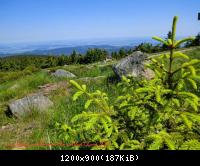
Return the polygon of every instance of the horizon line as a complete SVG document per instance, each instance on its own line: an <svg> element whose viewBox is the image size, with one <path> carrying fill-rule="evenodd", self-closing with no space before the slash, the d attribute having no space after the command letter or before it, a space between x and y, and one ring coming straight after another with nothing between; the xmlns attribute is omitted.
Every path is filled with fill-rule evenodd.
<svg viewBox="0 0 200 166"><path fill-rule="evenodd" d="M78 42L78 41L82 42L91 41L89 42L95 41L97 42L103 40L112 40L117 39L115 40L119 39L123 40L128 39L146 39L153 40L152 37L154 36L133 36L127 37L129 36L126 36L122 37L101 37L85 38L77 38L61 39L57 39L43 40L39 40L35 41L37 40L27 41L29 40L25 41L11 41L1 42L0 40L0 44L2 45L11 44L40 44L51 43L51 41L53 45L53 42ZM182 36L184 35L180 35L176 37L179 38L192 36L196 36L195 35L191 35L187 36L186 35ZM166 35L160 35L162 36L158 36L161 37L166 37Z"/></svg>

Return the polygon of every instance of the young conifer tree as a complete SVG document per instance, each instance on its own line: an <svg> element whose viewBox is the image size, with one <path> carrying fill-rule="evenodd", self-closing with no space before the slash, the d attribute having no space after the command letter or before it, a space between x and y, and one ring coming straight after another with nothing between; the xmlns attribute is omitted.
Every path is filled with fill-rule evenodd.
<svg viewBox="0 0 200 166"><path fill-rule="evenodd" d="M195 39L192 37L187 38L180 40L176 40L176 29L178 17L176 15L173 20L172 31L171 39L169 38L166 40L163 39L159 37L154 37L152 38L166 45L170 51L170 54L167 54L159 57L164 61L166 58L168 62L169 63L165 65L164 63L157 63L157 62L154 58L153 61L162 71L166 73L167 77L167 80L163 80L165 81L169 89L175 89L177 85L177 83L175 82L173 82L173 78L178 71L184 70L189 68L195 76L195 70L192 66L199 63L199 60L194 59L190 61L189 62L190 58L188 56L180 52L175 52L175 49L179 47L184 43ZM188 60L187 63L182 64L182 66L178 67L179 68L173 70L173 63L177 60L175 59L180 58ZM163 79L165 79L164 77ZM166 66L167 65L169 66Z"/></svg>
<svg viewBox="0 0 200 166"><path fill-rule="evenodd" d="M156 150L161 149L200 149L200 137L198 132L200 123L199 106L199 97L194 93L198 88L199 72L197 68L200 61L196 59L192 59L181 52L176 52L175 49L185 42L192 40L194 38L188 38L181 40L176 40L176 24L179 17L174 17L173 22L171 39L164 40L164 39L157 37L153 37L154 39L163 43L169 48L169 53L157 56L158 57L149 57L152 63L147 65L155 72L155 77L151 80L135 80L131 77L129 78L123 77L122 82L118 85L122 91L121 96L116 96L115 103L110 103L109 95L97 89L95 92L89 92L87 85L80 85L72 79L70 82L78 91L74 94L73 99L75 101L83 95L87 96L88 100L86 101L84 111L80 114L74 116L69 124L57 124L57 128L59 129L59 137L69 143L75 141L91 143L105 143L104 146L98 146L90 148L92 149L106 149L110 150L117 149L129 149L133 150L144 149ZM88 111L88 109L92 104L101 111Z"/></svg>

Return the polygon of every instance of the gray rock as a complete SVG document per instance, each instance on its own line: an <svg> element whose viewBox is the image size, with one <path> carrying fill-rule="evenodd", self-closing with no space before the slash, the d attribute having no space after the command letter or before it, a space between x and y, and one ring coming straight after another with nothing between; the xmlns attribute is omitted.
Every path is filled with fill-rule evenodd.
<svg viewBox="0 0 200 166"><path fill-rule="evenodd" d="M154 72L151 70L145 67L145 63L147 63L147 59L148 55L143 53L139 51L136 51L129 56L124 58L117 63L117 64L113 66L113 70L117 76L121 78L124 74L124 76L130 75L134 77L144 77L148 79L152 79L154 76Z"/></svg>
<svg viewBox="0 0 200 166"><path fill-rule="evenodd" d="M26 114L27 113L29 113L34 110L39 111L46 111L49 107L53 106L53 102L47 97L42 95L43 94L37 93L39 94L33 94L25 97L21 99L16 100L12 102L8 105L9 109L10 112L17 117L20 117Z"/></svg>
<svg viewBox="0 0 200 166"><path fill-rule="evenodd" d="M56 72L51 74L54 76L59 77L72 78L76 77L74 74L68 71L61 69L59 69L55 71Z"/></svg>

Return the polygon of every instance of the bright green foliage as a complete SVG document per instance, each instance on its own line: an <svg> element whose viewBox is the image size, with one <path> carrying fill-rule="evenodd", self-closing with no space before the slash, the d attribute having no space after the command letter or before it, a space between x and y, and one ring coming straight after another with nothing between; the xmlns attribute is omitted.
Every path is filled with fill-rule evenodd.
<svg viewBox="0 0 200 166"><path fill-rule="evenodd" d="M182 150L200 150L200 142L199 141L194 139L195 140L191 140L187 141L183 144L182 145L180 148Z"/></svg>
<svg viewBox="0 0 200 166"><path fill-rule="evenodd" d="M190 60L190 57L180 52L175 52L175 48L186 41L191 40L191 38L175 41L177 16L175 17L173 23L171 39L164 40L158 37L153 38L167 45L170 50L170 54L162 55L156 58L150 58L151 62L148 66L150 68L155 72L156 76L151 80L135 80L131 77L124 77L118 86L122 91L121 95L116 98L114 103L111 104L107 94L98 90L92 93L87 91L86 85L80 85L74 81L70 82L79 90L74 94L73 99L76 100L82 95L86 95L88 99L85 105L84 111L72 118L71 123L62 125L61 123L57 125L60 132L60 138L66 142L71 142L75 141L91 143L105 143L105 145L92 147L91 149L127 149L138 150L142 149L151 150L168 149L172 150L179 149L199 149L200 141L199 124L200 126L199 103L199 97L194 93L198 88L197 80L199 79L198 71L196 70L196 66L200 61L195 59ZM86 111L91 105L95 105L98 111L94 112ZM182 64L178 66L175 65L178 60L183 60Z"/></svg>

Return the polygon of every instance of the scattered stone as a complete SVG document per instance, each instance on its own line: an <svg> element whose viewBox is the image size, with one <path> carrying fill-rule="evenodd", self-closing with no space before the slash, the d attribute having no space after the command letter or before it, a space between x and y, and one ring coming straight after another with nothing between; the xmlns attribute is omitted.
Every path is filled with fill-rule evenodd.
<svg viewBox="0 0 200 166"><path fill-rule="evenodd" d="M61 81L63 82L55 83L51 83L39 86L37 87L39 88L41 93L46 96L47 96L53 91L55 91L60 88L63 88L67 90L67 84L69 84L65 81Z"/></svg>
<svg viewBox="0 0 200 166"><path fill-rule="evenodd" d="M16 100L10 103L8 106L10 112L17 117L20 117L27 113L29 113L34 110L37 111L44 111L48 109L49 107L53 106L53 102L47 97L42 94L38 93L37 94L33 94L25 97L21 99Z"/></svg>
<svg viewBox="0 0 200 166"><path fill-rule="evenodd" d="M134 77L140 77L142 76L148 79L152 79L154 76L154 72L151 70L145 67L146 62L147 64L147 59L148 55L143 53L139 51L137 51L126 57L121 60L115 65L113 66L113 70L118 77L120 78L124 75L125 76L130 75Z"/></svg>
<svg viewBox="0 0 200 166"><path fill-rule="evenodd" d="M53 91L57 90L58 88L57 84L46 84L38 87L42 93L46 96L47 96Z"/></svg>
<svg viewBox="0 0 200 166"><path fill-rule="evenodd" d="M59 77L72 78L76 77L74 74L68 71L61 69L56 70L54 73L51 74L54 76Z"/></svg>

